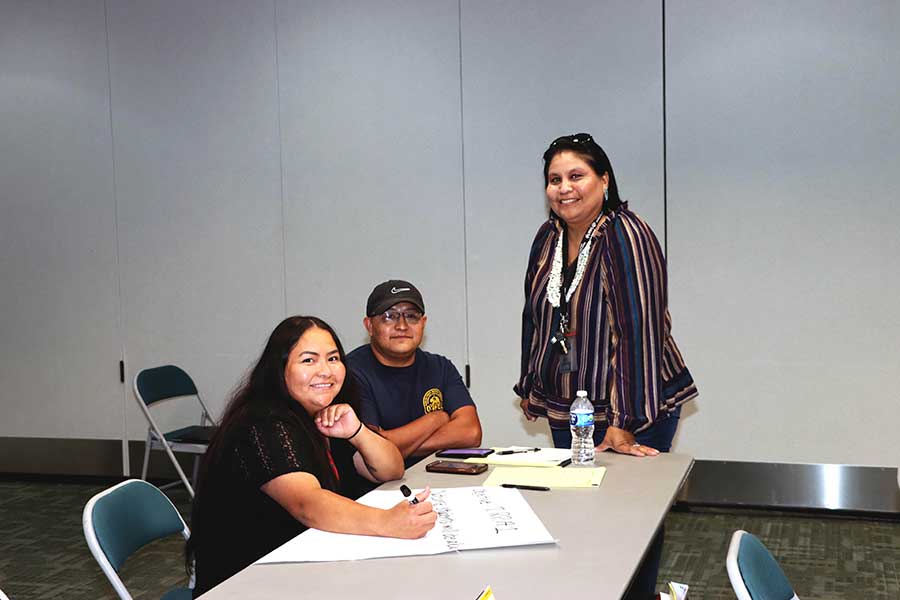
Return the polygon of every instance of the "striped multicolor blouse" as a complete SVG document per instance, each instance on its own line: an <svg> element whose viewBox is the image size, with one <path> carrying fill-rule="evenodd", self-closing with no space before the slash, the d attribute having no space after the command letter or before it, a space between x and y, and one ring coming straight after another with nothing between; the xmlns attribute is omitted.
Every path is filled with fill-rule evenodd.
<svg viewBox="0 0 900 600"><path fill-rule="evenodd" d="M658 240L648 225L624 204L619 209L603 217L594 233L594 240L582 279L569 302L569 326L576 334L569 341L569 352L576 368L572 373L559 372L560 351L549 341L558 330L559 312L547 302L547 284L558 237L562 235L562 223L553 215L538 231L531 249L525 280L526 301L523 312L521 377L514 390L520 397L528 399L531 412L548 417L552 429L569 428L569 409L577 390L586 389L595 407L595 420L632 431L638 431L667 416L676 407L697 396L696 386L670 333L671 321L667 306L667 279L665 261Z"/></svg>

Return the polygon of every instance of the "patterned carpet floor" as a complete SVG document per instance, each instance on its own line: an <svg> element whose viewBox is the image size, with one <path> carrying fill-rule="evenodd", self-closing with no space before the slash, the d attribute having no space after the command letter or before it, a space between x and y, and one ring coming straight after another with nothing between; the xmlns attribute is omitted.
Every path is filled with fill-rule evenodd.
<svg viewBox="0 0 900 600"><path fill-rule="evenodd" d="M800 599L825 600L900 600L900 522L851 518L826 518L768 511L707 510L673 511L666 518L666 533L659 582L671 580L690 584L690 598L711 600L735 598L725 568L725 558L732 533L740 528L758 536L778 560Z"/></svg>
<svg viewBox="0 0 900 600"><path fill-rule="evenodd" d="M692 600L734 598L723 564L731 534L738 528L757 534L779 560L800 598L824 600L897 600L900 596L900 522L844 518L817 518L775 512L692 510L674 510L668 515L659 584L671 580L689 584ZM82 534L81 516L85 502L105 485L0 480L0 588L13 600L64 598L68 600L110 598L116 597L88 550ZM125 564L121 575L135 599L159 598L166 589L185 583L182 540L177 535L147 546ZM189 512L189 499L185 491L176 487L168 493L184 516Z"/></svg>

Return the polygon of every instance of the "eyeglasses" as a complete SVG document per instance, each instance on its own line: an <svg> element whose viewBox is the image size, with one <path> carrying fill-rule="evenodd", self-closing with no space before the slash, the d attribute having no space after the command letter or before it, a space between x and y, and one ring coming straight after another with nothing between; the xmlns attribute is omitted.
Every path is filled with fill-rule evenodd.
<svg viewBox="0 0 900 600"><path fill-rule="evenodd" d="M592 135L585 133L578 133L570 135L562 136L554 140L549 146L552 148L563 142L567 142L575 144L586 144L593 141Z"/></svg>
<svg viewBox="0 0 900 600"><path fill-rule="evenodd" d="M407 311L388 310L378 316L383 322L389 324L399 323L402 317L408 324L414 325L418 324L424 315L422 312L413 310Z"/></svg>

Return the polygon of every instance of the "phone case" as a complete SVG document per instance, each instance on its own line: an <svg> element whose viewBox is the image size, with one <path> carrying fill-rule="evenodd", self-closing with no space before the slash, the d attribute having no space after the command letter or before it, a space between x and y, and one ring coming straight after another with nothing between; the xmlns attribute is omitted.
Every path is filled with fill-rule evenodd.
<svg viewBox="0 0 900 600"><path fill-rule="evenodd" d="M461 448L459 449L448 449L439 451L435 454L439 458L451 458L462 459L472 457L477 457L482 458L491 454L495 451L490 448Z"/></svg>
<svg viewBox="0 0 900 600"><path fill-rule="evenodd" d="M426 471L431 472L474 475L487 471L488 465L484 464L475 464L453 461L436 460L425 466Z"/></svg>

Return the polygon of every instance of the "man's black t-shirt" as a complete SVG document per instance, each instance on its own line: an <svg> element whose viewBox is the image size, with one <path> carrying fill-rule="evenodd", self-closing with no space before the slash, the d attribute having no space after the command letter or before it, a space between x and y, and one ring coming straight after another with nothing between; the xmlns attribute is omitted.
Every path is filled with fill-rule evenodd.
<svg viewBox="0 0 900 600"><path fill-rule="evenodd" d="M364 423L384 429L394 429L405 425L431 412L444 410L451 415L460 408L475 405L458 371L449 359L417 348L413 364L407 367L389 367L379 362L368 344L356 349L346 356L347 366L358 384L361 402L360 417ZM421 459L409 457L406 462L408 467Z"/></svg>

